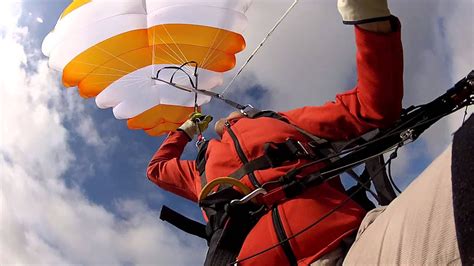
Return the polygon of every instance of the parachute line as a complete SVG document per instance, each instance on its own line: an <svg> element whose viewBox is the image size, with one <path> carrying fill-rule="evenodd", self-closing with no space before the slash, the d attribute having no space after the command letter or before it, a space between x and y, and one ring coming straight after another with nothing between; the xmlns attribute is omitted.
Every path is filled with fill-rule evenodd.
<svg viewBox="0 0 474 266"><path fill-rule="evenodd" d="M96 48L108 55L112 57L112 59L116 59L125 64L131 67L135 70L137 70L139 69L135 66L127 62L118 56L116 56L109 52L99 46L95 46L95 48Z"/></svg>
<svg viewBox="0 0 474 266"><path fill-rule="evenodd" d="M163 51L163 52L174 60L184 63L190 61L188 60L187 60L183 53L172 37L167 29L165 25L159 25L165 30L167 34L171 39L173 43L173 47L174 45L178 50L178 51L181 55L181 56L164 40L158 35L156 35L160 40L173 54L163 49L160 50ZM155 51L153 57L152 61L159 57L156 57ZM188 70L191 71L192 69L187 66L184 67ZM153 45L153 52L154 50L156 45ZM153 38L153 43L155 42L155 38ZM155 32L155 27L154 30Z"/></svg>
<svg viewBox="0 0 474 266"><path fill-rule="evenodd" d="M468 107L470 106L466 106L464 112L463 118L462 125L465 123L467 115L468 115Z"/></svg>
<svg viewBox="0 0 474 266"><path fill-rule="evenodd" d="M219 35L221 31L221 29L219 29L214 36L212 43L208 48L206 52L206 54L204 58L201 63L201 68L205 68L206 65L210 57L214 55L212 54L215 53L210 51L215 51L215 49L213 49L217 38ZM221 39L221 40L217 46L215 47L218 47L222 41L224 39ZM211 62L210 60L209 62Z"/></svg>
<svg viewBox="0 0 474 266"><path fill-rule="evenodd" d="M393 177L392 176L392 170L391 168L392 164L392 160L396 158L398 155L398 149L402 146L398 145L394 152L390 155L390 160L388 164L387 174L388 178L388 179L390 183L396 191L400 194L402 193L401 189L399 189L399 188L394 181Z"/></svg>
<svg viewBox="0 0 474 266"><path fill-rule="evenodd" d="M293 9L299 1L300 0L295 0L292 4L286 11L269 32L247 59L240 69L238 71L234 76L229 83L225 88L221 94L224 95L244 69L263 46L264 44L283 21Z"/></svg>
<svg viewBox="0 0 474 266"><path fill-rule="evenodd" d="M191 60L188 60L183 52L177 44L173 37L169 32L165 25L163 24L161 25L166 32L167 34L170 38L180 54L181 54L184 59L183 64L184 62L183 67L187 65L187 63ZM180 59L182 58L178 56Z"/></svg>

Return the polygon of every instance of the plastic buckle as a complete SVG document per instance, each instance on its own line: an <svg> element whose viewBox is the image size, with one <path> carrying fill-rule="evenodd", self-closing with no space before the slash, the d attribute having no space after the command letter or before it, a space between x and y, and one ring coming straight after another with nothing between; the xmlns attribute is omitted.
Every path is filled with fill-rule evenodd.
<svg viewBox="0 0 474 266"><path fill-rule="evenodd" d="M267 194L267 191L263 188L257 188L242 198L240 199L235 199L230 202L231 207L232 206L235 205L239 205L244 204L252 200L258 196Z"/></svg>

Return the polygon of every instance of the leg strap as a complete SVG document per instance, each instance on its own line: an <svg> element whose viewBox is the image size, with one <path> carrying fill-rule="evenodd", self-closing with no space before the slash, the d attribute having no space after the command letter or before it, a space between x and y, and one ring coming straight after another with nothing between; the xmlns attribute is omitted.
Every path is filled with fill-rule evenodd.
<svg viewBox="0 0 474 266"><path fill-rule="evenodd" d="M160 219L169 223L173 225L181 230L204 239L208 240L209 238L206 232L206 226L196 221L190 219L171 209L166 206L163 206L160 215Z"/></svg>

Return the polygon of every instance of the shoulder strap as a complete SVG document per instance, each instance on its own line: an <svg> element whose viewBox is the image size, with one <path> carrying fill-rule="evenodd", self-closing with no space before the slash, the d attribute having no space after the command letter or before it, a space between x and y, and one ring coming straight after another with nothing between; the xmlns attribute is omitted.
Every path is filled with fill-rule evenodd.
<svg viewBox="0 0 474 266"><path fill-rule="evenodd" d="M259 112L255 112L251 118L268 117L277 119L287 123L293 127L299 132L304 135L317 146L312 148L324 157L334 157L329 160L333 162L341 158L338 156L333 156L338 152L348 147L369 141L380 133L380 129L375 129L349 141L331 141L318 137L291 123L285 118L276 112L272 111L261 111ZM388 205L397 196L389 179L385 170L383 156L379 156L365 161L365 170L362 174L372 179L377 195L374 195L380 205ZM258 158L253 162L249 162L249 164L236 171L236 176L241 176L245 175L249 168L256 170L256 166L261 169L265 167L269 169L268 165L263 158ZM358 181L359 185L364 183L363 178L355 173L352 169L348 169L346 172L352 177ZM367 195L360 197L366 206L368 200ZM384 171L378 171L383 167ZM366 188L366 192L371 190Z"/></svg>
<svg viewBox="0 0 474 266"><path fill-rule="evenodd" d="M384 206L388 205L391 201L397 197L397 195L393 188L393 187L387 175L385 168L385 163L384 159L382 155L369 159L365 161L365 169L372 180L372 182L377 193L377 200L380 205Z"/></svg>
<svg viewBox="0 0 474 266"><path fill-rule="evenodd" d="M204 187L207 183L207 179L205 171L205 169L207 161L206 155L209 142L209 140L205 140L207 141L202 142L198 148L198 153L196 159L196 167L199 173L200 177L201 184L201 188L205 188Z"/></svg>
<svg viewBox="0 0 474 266"><path fill-rule="evenodd" d="M316 136L297 126L289 122L286 118L274 111L268 110L264 110L266 111L261 111L254 113L254 115L250 117L251 116L247 116L250 118L254 118L265 117L277 119L282 121L290 125L296 129L299 132L318 144L323 144L328 142L328 141L322 138Z"/></svg>

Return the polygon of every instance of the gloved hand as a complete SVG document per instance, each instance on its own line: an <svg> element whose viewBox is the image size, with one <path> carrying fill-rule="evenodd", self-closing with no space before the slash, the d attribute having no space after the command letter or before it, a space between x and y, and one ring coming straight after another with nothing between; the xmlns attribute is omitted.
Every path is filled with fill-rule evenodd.
<svg viewBox="0 0 474 266"><path fill-rule="evenodd" d="M200 133L206 130L210 122L212 121L213 117L209 115L204 115L198 112L193 112L190 116L188 120L181 125L181 126L177 129L183 131L192 139L197 133Z"/></svg>
<svg viewBox="0 0 474 266"><path fill-rule="evenodd" d="M360 24L373 22L378 21L388 20L391 14L388 8L387 0L338 0L337 6L340 14L341 14L344 24Z"/></svg>

